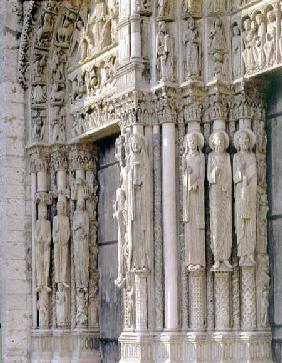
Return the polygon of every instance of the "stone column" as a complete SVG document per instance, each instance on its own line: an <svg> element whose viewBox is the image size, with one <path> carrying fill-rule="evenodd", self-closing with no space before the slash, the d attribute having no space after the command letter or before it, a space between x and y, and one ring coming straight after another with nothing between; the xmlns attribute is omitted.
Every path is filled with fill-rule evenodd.
<svg viewBox="0 0 282 363"><path fill-rule="evenodd" d="M148 302L147 283L148 271L136 271L135 274L135 305L136 309L135 316L136 318L135 329L137 333L144 332L148 331Z"/></svg>
<svg viewBox="0 0 282 363"><path fill-rule="evenodd" d="M202 270L189 271L189 306L190 328L193 331L201 331L205 329L206 304L205 283L206 279L205 278L205 269L200 269Z"/></svg>
<svg viewBox="0 0 282 363"><path fill-rule="evenodd" d="M226 271L216 271L214 275L214 279L215 301L215 328L217 331L226 330L230 330L230 318L231 320L230 313L230 270Z"/></svg>
<svg viewBox="0 0 282 363"><path fill-rule="evenodd" d="M241 299L241 329L247 331L256 330L256 323L257 317L256 310L257 312L256 305L256 270L255 266L241 266L241 286L242 290Z"/></svg>
<svg viewBox="0 0 282 363"><path fill-rule="evenodd" d="M161 210L162 206L162 202L161 163L161 144L160 125L153 125L153 146L154 168L153 172L154 178L154 237L155 249L154 253L155 257L155 298L156 326L156 330L163 330L163 256L162 233L162 215Z"/></svg>
<svg viewBox="0 0 282 363"><path fill-rule="evenodd" d="M175 162L176 158L175 141L175 124L171 121L167 120L162 126L162 175L163 205L163 233L165 277L165 328L168 330L176 330L178 327L178 297L177 288L178 284L177 275L177 264L176 215L176 171Z"/></svg>
<svg viewBox="0 0 282 363"><path fill-rule="evenodd" d="M95 171L94 162L96 154L93 150L92 145L82 144L72 145L69 158L70 166L70 170L75 176L72 182L71 191L71 199L76 202L76 208L73 215L72 221L74 253L73 251L74 271L72 284L75 285L75 300L76 306L75 319L75 327L72 332L73 349L71 363L85 363L91 361L95 362L100 360L99 343L98 339L99 335L97 316L97 302L98 290L97 286L98 282L97 265L97 259L96 240L96 216L94 208L97 202L96 195L97 187L94 182L95 178L94 173ZM93 311L89 312L90 304Z"/></svg>
<svg viewBox="0 0 282 363"><path fill-rule="evenodd" d="M51 237L51 223L48 219L47 212L47 205L51 204L52 199L48 192L48 171L49 163L47 150L43 148L37 148L32 151L31 162L31 181L32 203L32 264L33 308L33 325L32 338L33 350L31 358L32 363L36 363L43 362L50 363L52 356L51 332L50 327L50 311L51 307L50 300L51 285L49 282L50 251Z"/></svg>

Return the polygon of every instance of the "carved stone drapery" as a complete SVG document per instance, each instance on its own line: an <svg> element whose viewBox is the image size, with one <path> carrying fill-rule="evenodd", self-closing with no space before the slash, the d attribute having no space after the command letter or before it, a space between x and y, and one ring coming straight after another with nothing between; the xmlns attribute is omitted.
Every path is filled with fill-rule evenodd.
<svg viewBox="0 0 282 363"><path fill-rule="evenodd" d="M213 152L209 154L207 175L210 186L210 203L211 213L210 217L211 229L211 246L215 262L214 269L219 269L222 263L227 268L231 268L229 260L231 255L232 237L232 175L230 157L225 151L228 146L229 140L227 135L222 131L216 132L211 136L210 142Z"/></svg>
<svg viewBox="0 0 282 363"><path fill-rule="evenodd" d="M185 224L185 239L186 263L189 270L199 269L204 268L206 264L205 259L205 238L204 234L205 230L204 193L205 167L205 161L204 156L201 151L204 143L204 139L201 133L188 133L185 139L185 151L183 157L183 209L184 213L183 220Z"/></svg>
<svg viewBox="0 0 282 363"><path fill-rule="evenodd" d="M69 143L89 141L121 131L116 153L120 163L120 187L117 191L114 212L118 227L118 272L116 284L122 288L124 319L121 362L135 359L138 354L162 361L198 359L217 361L224 360L225 348L234 351L235 360L245 360L239 354L249 355L256 343L261 346L263 359L269 363L265 346L271 342L268 330L269 264L267 252L266 223L267 205L265 171L265 138L263 108L257 85L248 90L250 101L245 100L249 82L255 75L281 65L281 6L277 2L227 1L120 1L120 15L115 1L92 1L87 4L79 1L38 5L40 15L31 21L31 28L38 29L30 41L30 68L27 93L30 98L28 145L52 145L53 168L46 175L37 169L32 175L33 185L39 184L32 193L51 191L53 202L48 208L47 221L51 223L51 256L54 241L54 258L50 262L48 279L51 292L37 295L33 298L34 314L49 323L44 326L71 327L77 347L82 340L78 330L98 329L99 285L97 234L95 164L90 145ZM250 129L257 137L256 147L245 152L236 147L237 133ZM204 146L199 135L198 150L193 153L185 152L183 137L194 132L204 136ZM253 170L247 187L237 174L245 174L239 165L241 160ZM54 147L66 146L66 157L56 161ZM153 338L139 339L143 332L155 335L156 352L151 351ZM36 201L33 207L34 231L37 218ZM224 138L224 150L216 151L213 144L222 144ZM210 134L213 140L216 134L225 134L209 145ZM236 223L231 219L232 202L235 198L234 215ZM70 264L68 271L64 268L67 254ZM64 262L60 265L56 259L60 253ZM180 325L184 332L191 330L184 340ZM70 231L68 251L66 246L68 238L68 223ZM37 317L33 317L34 327L38 327ZM62 234L59 228L62 224L66 226ZM246 208L250 197L252 208ZM201 213L192 213L197 206ZM76 248L82 241L85 248ZM211 358L205 352L215 352ZM192 169L191 174L184 164Z"/></svg>

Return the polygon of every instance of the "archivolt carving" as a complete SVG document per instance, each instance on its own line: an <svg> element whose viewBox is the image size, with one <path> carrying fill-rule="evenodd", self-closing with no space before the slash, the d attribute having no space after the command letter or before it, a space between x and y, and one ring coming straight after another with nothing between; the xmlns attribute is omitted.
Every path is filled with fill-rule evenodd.
<svg viewBox="0 0 282 363"><path fill-rule="evenodd" d="M267 206L265 168L266 140L264 126L264 107L257 86L247 87L250 77L280 65L282 45L280 41L281 5L274 1L232 1L231 7L224 1L135 1L121 3L122 19L118 18L117 2L96 0L86 3L77 1L45 2L38 6L38 16L31 18L37 8L32 6L25 24L20 59L23 78L27 77L23 67L29 65L27 97L31 100L29 109L28 146L32 144L47 152L46 160L37 149L32 166L34 215L33 244L46 247L36 262L34 301L35 329L72 328L78 335L93 329L98 332L99 287L96 204L96 152L87 145L64 146L64 157L59 157L59 146L104 132L113 133L120 129L121 134L115 147L120 169L120 186L116 193L114 213L118 226L118 273L115 284L123 290L124 333L121 337L123 360L136 360L137 354L180 360L187 354L187 362L201 355L203 361L217 361L226 359L219 346L228 347L238 361L243 359L240 354L250 355L255 344L262 346L259 359L267 363L271 361L268 351L270 336L268 329L269 265L267 253ZM175 184L176 219L171 221L170 233L177 247L166 260L164 208L167 191L163 186L165 176ZM171 262L176 264L175 282L181 281L181 291L177 291L172 306L167 303L169 279L164 280ZM161 175L168 165L162 158L167 147L171 148L169 156L174 155L175 175ZM51 198L52 206L40 207L39 192ZM211 341L209 331L234 329ZM168 330L163 334L158 334L173 321L176 331L172 339ZM233 236L232 203L235 198L236 235ZM231 338L234 330L244 333L244 340L236 332L236 346ZM178 335L180 326L191 333ZM181 309L173 320L174 308L179 305ZM156 353L150 339L154 334ZM213 358L207 357L209 351L215 352ZM49 153L52 165L49 169Z"/></svg>

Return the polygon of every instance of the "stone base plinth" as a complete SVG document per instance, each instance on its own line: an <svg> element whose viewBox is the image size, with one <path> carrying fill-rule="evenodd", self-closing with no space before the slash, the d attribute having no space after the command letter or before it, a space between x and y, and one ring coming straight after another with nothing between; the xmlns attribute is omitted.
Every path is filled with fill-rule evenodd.
<svg viewBox="0 0 282 363"><path fill-rule="evenodd" d="M130 362L139 363L153 363L154 361L153 357L154 345L154 339L153 335L146 333L136 333L126 332L121 335L119 339L120 345L121 358L119 363L132 363Z"/></svg>
<svg viewBox="0 0 282 363"><path fill-rule="evenodd" d="M72 339L70 330L56 329L57 330L53 330L53 358L51 362L54 363L70 363L71 361L72 343Z"/></svg>
<svg viewBox="0 0 282 363"><path fill-rule="evenodd" d="M218 332L214 333L196 332L183 333L167 332L156 334L151 334L123 333L120 338L121 350L121 359L119 363L217 363L272 363L271 340L271 333L267 331L265 332Z"/></svg>
<svg viewBox="0 0 282 363"><path fill-rule="evenodd" d="M53 354L53 338L52 331L49 330L35 329L32 332L32 347L31 362L34 363L51 363L52 358Z"/></svg>
<svg viewBox="0 0 282 363"><path fill-rule="evenodd" d="M72 335L73 349L71 363L100 363L101 361L100 347L99 336L99 332L96 330L86 330L78 329L72 331Z"/></svg>

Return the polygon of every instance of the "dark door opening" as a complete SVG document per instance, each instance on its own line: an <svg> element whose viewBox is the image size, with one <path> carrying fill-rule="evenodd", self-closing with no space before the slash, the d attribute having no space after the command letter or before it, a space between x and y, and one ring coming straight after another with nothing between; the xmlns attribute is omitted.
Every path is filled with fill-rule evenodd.
<svg viewBox="0 0 282 363"><path fill-rule="evenodd" d="M99 199L98 204L98 234L99 256L98 260L100 276L100 318L101 340L103 363L117 363L119 360L119 355L118 338L122 330L121 291L115 286L114 282L117 276L118 253L117 248L117 226L116 222L113 218L113 205L115 198L116 190L119 186L119 165L115 158L115 144L116 136L105 139L98 144L99 150L98 173L98 185L99 183L98 195Z"/></svg>

